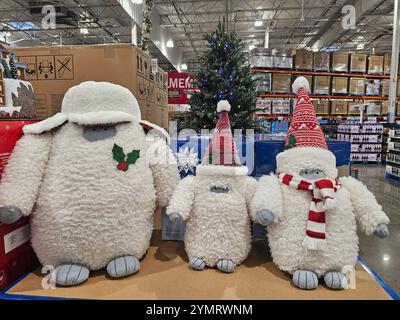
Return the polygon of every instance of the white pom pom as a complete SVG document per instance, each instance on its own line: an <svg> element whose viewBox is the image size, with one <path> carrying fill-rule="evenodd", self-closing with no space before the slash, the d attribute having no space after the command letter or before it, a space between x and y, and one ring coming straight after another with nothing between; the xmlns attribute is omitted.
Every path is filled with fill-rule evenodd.
<svg viewBox="0 0 400 320"><path fill-rule="evenodd" d="M296 78L292 85L292 92L296 94L297 94L299 90L303 88L308 92L310 91L309 83L307 79L305 77L301 76Z"/></svg>
<svg viewBox="0 0 400 320"><path fill-rule="evenodd" d="M230 103L226 100L222 100L218 102L217 107L217 112L219 113L223 111L225 111L229 112L231 110L231 106Z"/></svg>

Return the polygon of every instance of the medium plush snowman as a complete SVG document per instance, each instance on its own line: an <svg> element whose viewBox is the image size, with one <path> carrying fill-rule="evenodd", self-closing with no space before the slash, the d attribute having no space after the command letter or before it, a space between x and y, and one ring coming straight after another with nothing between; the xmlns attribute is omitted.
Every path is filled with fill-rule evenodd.
<svg viewBox="0 0 400 320"><path fill-rule="evenodd" d="M295 80L292 88L297 97L297 101L285 144L285 150L277 155L277 171L275 175L261 177L251 207L255 221L268 226L268 236L270 248L274 263L282 270L291 273L294 285L302 289L315 289L318 284L318 278L323 277L325 284L332 289L346 289L347 281L343 272L344 268L353 267L357 261L358 247L357 225L368 235L373 233L380 238L387 237L389 220L371 192L359 181L351 177L337 178L336 160L334 154L329 151L324 136L308 94L309 84L303 76Z"/></svg>
<svg viewBox="0 0 400 320"><path fill-rule="evenodd" d="M189 265L196 270L203 270L206 266L215 267L224 272L233 272L236 266L242 262L248 255L251 245L250 217L248 208L256 187L256 181L247 175L248 171L247 167L241 164L232 135L228 113L231 105L226 101L219 101L217 109L220 115L213 136L201 165L197 166L196 176L189 176L181 180L173 194L167 213L171 220L187 220L184 239L186 252L189 258Z"/></svg>
<svg viewBox="0 0 400 320"><path fill-rule="evenodd" d="M106 267L109 277L121 277L131 275L139 270L139 260L148 248L153 228L153 217L157 201L160 206L166 206L179 178L174 158L164 139L160 138L159 131L167 138L168 134L163 129L141 120L140 110L136 99L126 88L106 82L85 82L70 89L65 95L60 113L41 122L23 127L24 136L17 144L10 158L0 183L0 220L9 224L24 216L31 215L32 246L42 264L54 266L56 283L60 285L77 285L88 279L89 271Z"/></svg>

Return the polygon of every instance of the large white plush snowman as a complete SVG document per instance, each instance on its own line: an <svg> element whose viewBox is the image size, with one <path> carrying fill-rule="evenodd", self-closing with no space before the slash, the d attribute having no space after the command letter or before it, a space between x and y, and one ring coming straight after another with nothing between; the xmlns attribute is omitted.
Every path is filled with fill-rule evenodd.
<svg viewBox="0 0 400 320"><path fill-rule="evenodd" d="M247 175L248 171L246 166L241 165L235 144L232 135L228 113L231 107L227 101L219 101L217 110L220 114L213 136L205 155L202 165L197 166L196 175L187 177L182 180L174 192L167 213L171 220L179 219L187 220L184 240L190 266L197 270L203 270L206 266L215 267L224 272L233 272L235 267L245 259L250 251L251 243L250 217L248 209L256 187L256 181Z"/></svg>
<svg viewBox="0 0 400 320"><path fill-rule="evenodd" d="M318 277L323 277L326 285L333 290L346 288L347 280L342 272L344 267L354 266L357 260L358 250L357 224L368 236L373 233L382 238L388 235L387 225L389 220L371 192L359 181L351 177L343 177L337 180L336 158L327 148L325 138L308 95L309 85L305 77L298 77L293 84L293 90L297 97L297 102L288 132L284 151L277 155L277 170L276 175L262 177L258 185L251 207L254 218L257 222L268 226L268 239L274 263L281 269L292 274L293 284L302 289L315 289L318 284Z"/></svg>
<svg viewBox="0 0 400 320"><path fill-rule="evenodd" d="M83 282L89 277L89 271L106 267L110 277L120 277L132 274L139 270L139 260L148 248L153 228L153 217L157 201L160 206L166 206L179 179L174 158L165 141L169 136L163 129L141 120L140 110L136 99L126 88L106 82L85 82L68 90L63 100L61 112L50 118L23 128L24 136L17 144L4 171L0 185L0 220L9 224L24 216L31 215L31 226L32 244L41 264L55 266L56 283L62 285L75 285Z"/></svg>

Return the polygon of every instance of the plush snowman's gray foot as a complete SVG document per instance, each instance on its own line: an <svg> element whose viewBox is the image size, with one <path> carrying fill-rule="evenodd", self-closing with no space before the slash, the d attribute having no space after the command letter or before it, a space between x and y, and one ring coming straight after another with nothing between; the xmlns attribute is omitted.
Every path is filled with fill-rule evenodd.
<svg viewBox="0 0 400 320"><path fill-rule="evenodd" d="M232 273L234 271L235 265L232 260L226 259L222 259L217 262L217 267L220 271L228 273Z"/></svg>
<svg viewBox="0 0 400 320"><path fill-rule="evenodd" d="M204 261L200 258L196 257L192 257L189 262L189 265L194 269L200 271L204 269L206 265Z"/></svg>
<svg viewBox="0 0 400 320"><path fill-rule="evenodd" d="M331 289L338 290L346 289L347 287L347 280L345 276L341 273L336 271L330 271L324 274L324 281L327 286Z"/></svg>
<svg viewBox="0 0 400 320"><path fill-rule="evenodd" d="M109 262L107 266L107 272L110 277L117 278L128 276L133 274L139 271L140 267L140 263L138 259L136 257L132 256L124 256L113 259Z"/></svg>
<svg viewBox="0 0 400 320"><path fill-rule="evenodd" d="M56 284L63 286L72 286L80 284L86 281L89 277L89 269L84 266L76 264L65 264L58 266L55 270L55 278Z"/></svg>
<svg viewBox="0 0 400 320"><path fill-rule="evenodd" d="M301 289L310 290L315 289L318 285L318 279L315 273L311 271L305 270L296 270L293 275L292 279L295 286Z"/></svg>

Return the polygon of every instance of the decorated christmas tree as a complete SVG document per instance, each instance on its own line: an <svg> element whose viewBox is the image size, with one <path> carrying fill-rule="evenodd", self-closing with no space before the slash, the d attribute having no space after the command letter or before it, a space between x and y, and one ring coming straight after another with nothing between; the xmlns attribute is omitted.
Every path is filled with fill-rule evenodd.
<svg viewBox="0 0 400 320"><path fill-rule="evenodd" d="M6 60L2 59L1 58L1 62L3 69L3 78L12 78L11 73L11 71L8 64Z"/></svg>
<svg viewBox="0 0 400 320"><path fill-rule="evenodd" d="M246 58L242 43L235 32L227 32L225 26L225 18L219 25L215 32L205 34L205 40L209 43L201 58L201 67L196 74L196 84L200 87L200 91L193 94L190 101L191 108L189 112L188 122L185 126L198 131L208 128L214 128L218 118L216 110L217 103L221 100L228 100L231 105L231 110L229 113L232 129L254 129L259 132L259 126L253 115L255 108L255 101L256 93L255 86L250 68L246 63Z"/></svg>
<svg viewBox="0 0 400 320"><path fill-rule="evenodd" d="M14 60L14 55L10 55L9 61L10 71L10 78L15 79L19 79L18 74L17 68L16 68Z"/></svg>

